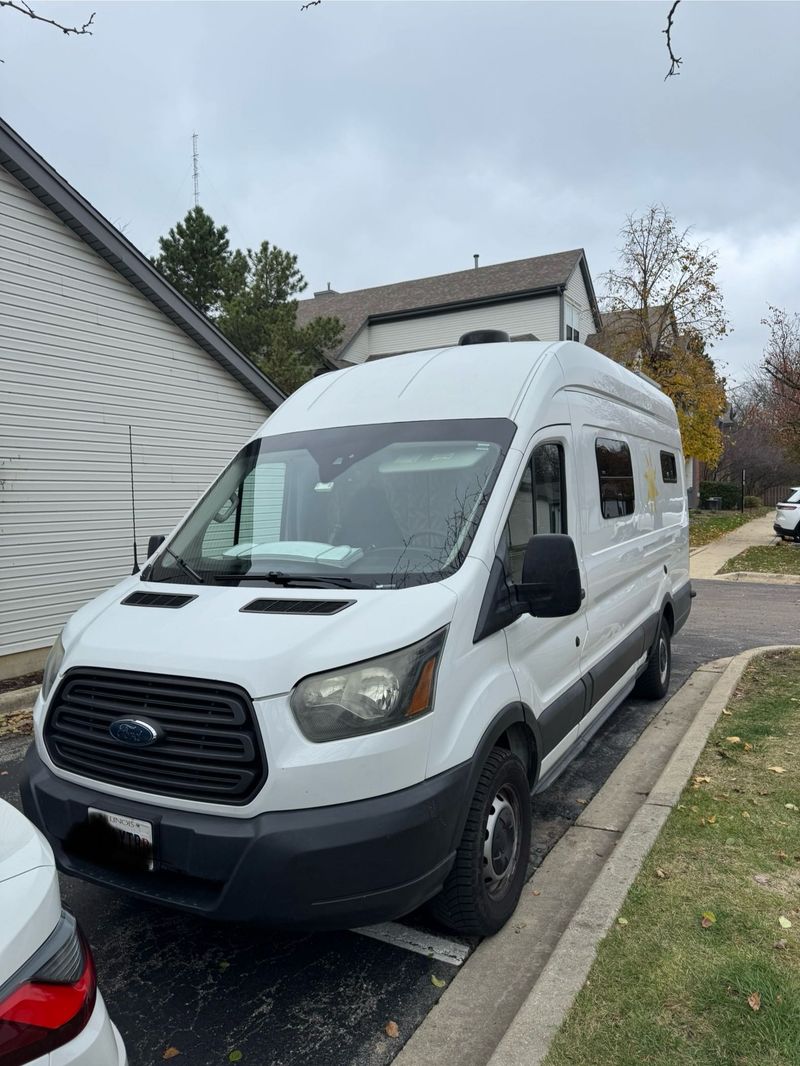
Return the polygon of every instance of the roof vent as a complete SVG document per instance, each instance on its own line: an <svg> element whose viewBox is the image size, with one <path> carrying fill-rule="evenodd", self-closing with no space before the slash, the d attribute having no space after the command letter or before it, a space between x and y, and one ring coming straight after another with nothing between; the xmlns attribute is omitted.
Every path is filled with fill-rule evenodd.
<svg viewBox="0 0 800 1066"><path fill-rule="evenodd" d="M458 342L459 345L482 344L504 342L509 342L510 338L508 333L502 330L490 329L482 329L468 332L462 335Z"/></svg>

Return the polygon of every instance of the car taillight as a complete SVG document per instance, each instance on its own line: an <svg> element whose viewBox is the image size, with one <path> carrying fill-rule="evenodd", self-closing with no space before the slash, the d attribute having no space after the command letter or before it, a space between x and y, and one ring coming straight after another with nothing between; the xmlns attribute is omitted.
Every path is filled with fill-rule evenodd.
<svg viewBox="0 0 800 1066"><path fill-rule="evenodd" d="M85 1027L93 1011L96 997L96 977L91 953L71 914L64 911L56 929L25 965L0 987L0 1065L5 1066L20 1066L61 1046L73 1038Z"/></svg>
<svg viewBox="0 0 800 1066"><path fill-rule="evenodd" d="M797 505L781 503L777 505L777 508L781 510L792 510L797 509Z"/></svg>

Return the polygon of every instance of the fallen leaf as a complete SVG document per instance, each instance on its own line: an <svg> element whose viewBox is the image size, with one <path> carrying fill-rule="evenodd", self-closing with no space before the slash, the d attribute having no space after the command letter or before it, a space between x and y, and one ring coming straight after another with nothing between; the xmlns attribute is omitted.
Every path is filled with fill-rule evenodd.
<svg viewBox="0 0 800 1066"><path fill-rule="evenodd" d="M399 1029L397 1023L394 1021L389 1021L385 1027L385 1034L391 1038L396 1039L399 1035Z"/></svg>
<svg viewBox="0 0 800 1066"><path fill-rule="evenodd" d="M170 1045L164 1052L162 1056L163 1060L169 1060L174 1058L180 1055L182 1053L175 1047Z"/></svg>
<svg viewBox="0 0 800 1066"><path fill-rule="evenodd" d="M532 895L535 896L540 896L541 894L540 890L538 890L534 889L533 891L532 889Z"/></svg>
<svg viewBox="0 0 800 1066"><path fill-rule="evenodd" d="M445 980L441 979L434 975L431 975L431 983L437 988L443 988L446 984Z"/></svg>
<svg viewBox="0 0 800 1066"><path fill-rule="evenodd" d="M737 745L741 743L741 738L737 736L730 736L725 738L727 742L733 745Z"/></svg>
<svg viewBox="0 0 800 1066"><path fill-rule="evenodd" d="M788 943L785 939L781 939L773 943L773 949L778 950L784 950L788 947Z"/></svg>
<svg viewBox="0 0 800 1066"><path fill-rule="evenodd" d="M747 1001L749 1006L754 1012L760 1010L761 1002L760 994L756 991L749 995Z"/></svg>
<svg viewBox="0 0 800 1066"><path fill-rule="evenodd" d="M750 813L745 810L741 812L742 817L747 819L751 819Z"/></svg>
<svg viewBox="0 0 800 1066"><path fill-rule="evenodd" d="M746 752L752 751L753 747L752 743L746 742L745 742L743 746L743 750Z"/></svg>
<svg viewBox="0 0 800 1066"><path fill-rule="evenodd" d="M753 880L757 883L761 885L765 885L769 883L770 879L769 875L763 874L754 875Z"/></svg>
<svg viewBox="0 0 800 1066"><path fill-rule="evenodd" d="M575 802L579 805L583 805L581 806L587 805L589 801L585 799L576 799Z"/></svg>
<svg viewBox="0 0 800 1066"><path fill-rule="evenodd" d="M798 806L793 803L788 803L784 805L787 810L799 811L798 810Z"/></svg>
<svg viewBox="0 0 800 1066"><path fill-rule="evenodd" d="M708 824L712 825L716 823L716 815L712 815L707 818Z"/></svg>
<svg viewBox="0 0 800 1066"><path fill-rule="evenodd" d="M784 929L788 929L792 927L792 923L789 919L782 915L778 919L780 926Z"/></svg>
<svg viewBox="0 0 800 1066"><path fill-rule="evenodd" d="M733 711L732 713L731 711L727 709L723 709L722 714L725 716L732 716Z"/></svg>
<svg viewBox="0 0 800 1066"><path fill-rule="evenodd" d="M716 917L714 913L709 911L710 912L704 912L701 919L701 926L704 928L708 928L716 922Z"/></svg>
<svg viewBox="0 0 800 1066"><path fill-rule="evenodd" d="M629 923L627 919L623 917L619 917L616 922L621 926L625 926Z"/></svg>
<svg viewBox="0 0 800 1066"><path fill-rule="evenodd" d="M667 879L668 875L666 871L661 868L656 868L656 876L660 879Z"/></svg>
<svg viewBox="0 0 800 1066"><path fill-rule="evenodd" d="M767 768L768 770L777 774L781 774L785 773L785 769L780 766L772 766Z"/></svg>
<svg viewBox="0 0 800 1066"><path fill-rule="evenodd" d="M243 1053L239 1050L234 1050L229 1053L228 1057L228 1061L232 1063L241 1061L243 1057Z"/></svg>
<svg viewBox="0 0 800 1066"><path fill-rule="evenodd" d="M782 850L776 853L778 860L784 861L788 859L788 854Z"/></svg>
<svg viewBox="0 0 800 1066"><path fill-rule="evenodd" d="M219 963L219 969L222 973L229 968L230 964L228 961L224 960Z"/></svg>

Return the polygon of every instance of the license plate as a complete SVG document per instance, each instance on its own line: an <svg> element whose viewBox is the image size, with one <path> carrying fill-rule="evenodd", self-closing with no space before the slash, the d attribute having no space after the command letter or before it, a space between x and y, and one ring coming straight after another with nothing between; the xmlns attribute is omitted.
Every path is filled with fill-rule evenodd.
<svg viewBox="0 0 800 1066"><path fill-rule="evenodd" d="M150 871L153 869L153 823L93 808L88 808L89 825L98 830L108 839L112 850L119 853L108 858L127 859L133 866Z"/></svg>

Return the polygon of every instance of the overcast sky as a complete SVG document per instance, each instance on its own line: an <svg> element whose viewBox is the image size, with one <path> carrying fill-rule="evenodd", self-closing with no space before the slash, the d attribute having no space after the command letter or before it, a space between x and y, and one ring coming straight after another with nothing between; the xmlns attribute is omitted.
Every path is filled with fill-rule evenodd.
<svg viewBox="0 0 800 1066"><path fill-rule="evenodd" d="M311 290L330 284L341 291L471 267L475 251L483 265L583 246L599 294L602 273L613 263L623 217L658 200L720 253L720 280L735 332L712 353L733 379L758 361L765 339L760 320L770 302L800 311L800 67L800 3L683 1L675 18L674 49L684 60L681 76L664 81L667 0L623 3L347 3L330 0L302 13L300 2L252 3L35 3L37 12L77 23L97 9L93 37L70 38L6 9L0 14L0 112L19 133L147 254L192 204L192 132L199 132L201 202L237 245L254 245L265 238L296 253Z"/></svg>

